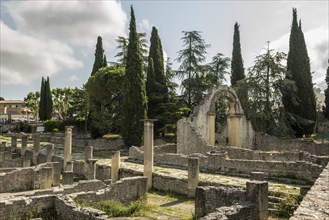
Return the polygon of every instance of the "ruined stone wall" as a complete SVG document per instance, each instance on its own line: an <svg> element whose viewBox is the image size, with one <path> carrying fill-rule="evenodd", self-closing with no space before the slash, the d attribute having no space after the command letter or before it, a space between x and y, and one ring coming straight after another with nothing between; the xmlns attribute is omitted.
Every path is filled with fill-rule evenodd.
<svg viewBox="0 0 329 220"><path fill-rule="evenodd" d="M0 200L0 220L19 219L29 219L34 216L39 215L42 211L46 212L53 209L54 204L53 200L55 196L49 195L43 195L41 196L36 196L30 199L23 198L17 199L13 199L9 201L4 201Z"/></svg>
<svg viewBox="0 0 329 220"><path fill-rule="evenodd" d="M36 191L17 198L10 198L4 199L0 198L0 220L17 219L30 219L31 217L42 216L50 217L61 220L76 219L88 220L93 219L109 219L104 212L90 208L79 208L72 200L73 196L77 196L77 200L87 200L90 202L95 202L103 200L114 200L127 203L136 199L141 198L145 195L147 180L145 177L136 177L123 179L107 187L103 182L98 180L86 181L82 181L69 186L63 186L63 188L56 188L45 190L36 190Z"/></svg>
<svg viewBox="0 0 329 220"><path fill-rule="evenodd" d="M147 191L147 177L132 177L128 178L124 178L112 184L107 188L103 190L84 193L78 193L75 198L79 201L83 201L96 202L104 200L109 200L109 199L122 202L122 203L126 203L143 197Z"/></svg>
<svg viewBox="0 0 329 220"><path fill-rule="evenodd" d="M315 143L311 140L291 139L282 139L272 136L266 134L256 133L255 138L255 149L257 150L268 151L277 151L281 152L288 151L304 151L314 155L323 156L328 156L329 154L329 144L319 144Z"/></svg>
<svg viewBox="0 0 329 220"><path fill-rule="evenodd" d="M177 123L177 153L183 154L198 153L204 153L208 151L206 149L205 151L206 142L207 144L206 139L202 137L200 133L196 130L186 118L182 118L184 119L180 119Z"/></svg>
<svg viewBox="0 0 329 220"><path fill-rule="evenodd" d="M6 173L2 173L2 172L0 168L0 193L9 192L25 191L33 189L33 168L19 168L21 169L16 169Z"/></svg>
<svg viewBox="0 0 329 220"><path fill-rule="evenodd" d="M294 213L294 215L290 218L291 220L310 219L308 220L315 219L329 219L329 211L328 213L329 207L329 162L328 164L314 184L303 199L303 200L298 208Z"/></svg>
<svg viewBox="0 0 329 220"><path fill-rule="evenodd" d="M226 158L221 155L211 154L206 156L199 154L192 154L199 158L200 166L200 170L218 173L226 173L238 175L245 174L249 175L252 172L264 172L266 177L284 177L301 179L312 182L315 181L318 176L322 171L323 166L305 161L287 161L283 159L282 161L251 160ZM188 156L179 154L154 154L154 160L155 164L159 164L186 169ZM131 147L129 150L129 157L139 161L143 161L143 151L135 147ZM272 156L271 155L267 155L268 159ZM260 154L261 157L266 154ZM252 157L256 155L248 155ZM245 152L251 153L246 150Z"/></svg>
<svg viewBox="0 0 329 220"><path fill-rule="evenodd" d="M235 187L230 188L224 187L218 187L211 186L207 187L197 187L196 192L195 209L198 216L203 216L209 213L215 212L217 207L225 206L229 206L236 203L239 203L245 200L245 192L246 191L241 188Z"/></svg>
<svg viewBox="0 0 329 220"><path fill-rule="evenodd" d="M257 219L257 214L255 208L253 204L248 202L246 203L239 204L228 206L226 206L218 208L213 212L199 219L200 220L211 220L215 219L236 220L253 220Z"/></svg>

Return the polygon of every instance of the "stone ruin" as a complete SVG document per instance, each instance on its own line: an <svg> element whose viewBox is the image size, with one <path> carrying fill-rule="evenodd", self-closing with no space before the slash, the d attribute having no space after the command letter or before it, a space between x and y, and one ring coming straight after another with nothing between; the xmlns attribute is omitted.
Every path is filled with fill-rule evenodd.
<svg viewBox="0 0 329 220"><path fill-rule="evenodd" d="M246 119L237 96L231 88L222 86L213 90L189 118L180 120L178 124L177 144L166 144L154 147L153 132L153 120L144 120L144 146L129 148L129 161L144 162L144 171L120 167L120 151L112 156L111 165L100 165L93 157L93 147L85 146L84 160L72 160L72 128L67 126L64 137L64 157L54 155L54 144L46 145L46 153L40 151L40 134L33 134L33 150L27 148L27 135L13 134L10 145L3 141L0 148L0 219L23 219L32 214L49 213L57 219L108 219L104 212L90 208L81 208L75 204L74 199L96 202L111 199L125 203L143 197L149 188L153 188L158 190L175 192L195 198L195 214L203 220L214 219L267 219L270 212L271 198L278 193L269 189L267 180L275 179L279 181L296 183L307 187L301 187L301 192L305 197L292 219L328 219L328 202L329 146L324 144L317 144L307 141L296 141L282 140L254 132L250 123ZM199 180L200 171L246 177L250 177L245 186L228 186ZM225 97L230 104L227 126L222 133L222 137L215 133L214 124L215 119L214 104L219 97ZM154 173L154 164L187 170L187 178ZM77 175L88 179L75 182ZM17 138L21 138L21 146L18 147ZM315 183L309 191L308 185Z"/></svg>

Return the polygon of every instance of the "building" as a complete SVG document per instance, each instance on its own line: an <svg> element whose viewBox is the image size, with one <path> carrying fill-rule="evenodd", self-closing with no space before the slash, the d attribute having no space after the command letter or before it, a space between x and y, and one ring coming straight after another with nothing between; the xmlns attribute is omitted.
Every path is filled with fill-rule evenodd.
<svg viewBox="0 0 329 220"><path fill-rule="evenodd" d="M0 101L0 115L8 115L6 114L15 115L25 115L27 114L29 110L26 106L24 101L18 100L2 100L4 101Z"/></svg>

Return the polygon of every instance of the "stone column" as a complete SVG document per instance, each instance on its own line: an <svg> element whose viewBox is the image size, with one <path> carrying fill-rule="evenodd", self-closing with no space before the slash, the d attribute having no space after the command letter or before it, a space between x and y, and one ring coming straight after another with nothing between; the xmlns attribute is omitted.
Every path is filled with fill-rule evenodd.
<svg viewBox="0 0 329 220"><path fill-rule="evenodd" d="M262 220L267 220L268 218L268 182L262 181L251 181L246 183L246 201L250 201L254 204L255 204L257 215L257 219Z"/></svg>
<svg viewBox="0 0 329 220"><path fill-rule="evenodd" d="M17 137L15 133L14 136L11 137L11 151L14 152L17 147Z"/></svg>
<svg viewBox="0 0 329 220"><path fill-rule="evenodd" d="M93 159L93 147L91 146L86 146L85 149L85 162L87 162L89 160Z"/></svg>
<svg viewBox="0 0 329 220"><path fill-rule="evenodd" d="M62 185L69 185L73 184L74 177L74 173L70 171L64 171L62 174Z"/></svg>
<svg viewBox="0 0 329 220"><path fill-rule="evenodd" d="M196 187L198 186L199 170L199 158L193 157L189 158L188 159L188 197L195 197L195 195Z"/></svg>
<svg viewBox="0 0 329 220"><path fill-rule="evenodd" d="M34 165L37 165L38 164L38 160L40 149L40 134L36 133L34 133L33 136L33 159L32 161Z"/></svg>
<svg viewBox="0 0 329 220"><path fill-rule="evenodd" d="M154 119L145 119L144 122L144 176L146 176L148 180L147 185L148 190L152 188L152 182L153 164L154 159L153 154L153 133L154 121L157 121Z"/></svg>
<svg viewBox="0 0 329 220"><path fill-rule="evenodd" d="M264 172L251 172L250 179L251 180L264 181Z"/></svg>
<svg viewBox="0 0 329 220"><path fill-rule="evenodd" d="M31 164L30 161L31 163L30 159L30 158L24 156L23 158L22 156L22 167L30 167Z"/></svg>
<svg viewBox="0 0 329 220"><path fill-rule="evenodd" d="M25 156L26 150L27 150L27 146L28 136L26 135L22 135L21 150L21 156Z"/></svg>
<svg viewBox="0 0 329 220"><path fill-rule="evenodd" d="M230 114L229 117L228 129L229 143L232 146L241 147L240 136L240 120L242 116L242 114Z"/></svg>
<svg viewBox="0 0 329 220"><path fill-rule="evenodd" d="M73 126L66 126L65 128L65 132L64 149L64 170L66 170L66 165L68 161L71 161L72 147L72 132Z"/></svg>
<svg viewBox="0 0 329 220"><path fill-rule="evenodd" d="M46 162L52 162L52 158L54 155L54 144L49 144L46 146L47 150L47 157L46 161L47 160Z"/></svg>
<svg viewBox="0 0 329 220"><path fill-rule="evenodd" d="M85 176L88 180L92 180L96 179L96 165L97 159L90 159L92 160L88 160L87 163L87 169L85 175Z"/></svg>
<svg viewBox="0 0 329 220"><path fill-rule="evenodd" d="M120 151L118 151L112 156L111 165L111 177L112 183L114 183L119 180L119 176L120 162Z"/></svg>
<svg viewBox="0 0 329 220"><path fill-rule="evenodd" d="M59 186L60 184L61 169L61 165L60 162L54 162L52 163L53 167L53 174L52 172L53 177L53 181L52 186Z"/></svg>
<svg viewBox="0 0 329 220"><path fill-rule="evenodd" d="M208 144L213 146L214 144L215 146L215 125L216 113L214 112L208 112L207 116L208 126L208 132L209 142Z"/></svg>

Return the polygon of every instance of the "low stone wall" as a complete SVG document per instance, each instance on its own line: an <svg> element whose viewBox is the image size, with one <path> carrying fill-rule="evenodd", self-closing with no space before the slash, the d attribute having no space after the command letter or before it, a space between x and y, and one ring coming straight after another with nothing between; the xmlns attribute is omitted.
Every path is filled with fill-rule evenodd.
<svg viewBox="0 0 329 220"><path fill-rule="evenodd" d="M95 202L103 200L114 200L126 203L142 197L144 196L147 190L147 181L146 177L136 177L132 178L125 178L105 188L105 184L100 181L84 181L73 186L64 188L60 190L38 190L35 194L23 196L15 198L0 199L0 220L17 219L29 219L32 217L41 216L55 219L66 220L70 219L92 220L109 219L104 212L90 208L79 208L73 201L73 196L76 196L78 200L87 200L91 202ZM79 193L70 195L71 193L75 193L79 191ZM90 190L94 192L85 192Z"/></svg>
<svg viewBox="0 0 329 220"><path fill-rule="evenodd" d="M122 203L126 203L143 197L147 191L147 177L132 177L128 178L124 178L111 185L107 188L103 190L96 191L84 193L78 193L75 198L79 201L97 202L104 200L109 200L109 199L122 202Z"/></svg>
<svg viewBox="0 0 329 220"><path fill-rule="evenodd" d="M7 201L0 200L0 220L19 219L29 219L34 216L40 216L42 212L46 213L51 214L54 206L54 197L56 196L48 195L44 195L40 196L36 196L32 198L29 199L23 198L7 200Z"/></svg>
<svg viewBox="0 0 329 220"><path fill-rule="evenodd" d="M252 172L264 172L265 176L270 177L284 177L305 180L313 183L321 172L322 172L323 166L304 161L275 161L253 160L232 159L228 158L224 155L219 154L213 153L206 156L201 154L191 154L195 157L199 157L200 170L205 171L219 173L239 175L243 174L248 175ZM186 168L188 156L180 154L154 154L154 160L155 164L158 164L181 168ZM131 147L129 150L129 158L138 161L143 161L143 151L136 147Z"/></svg>
<svg viewBox="0 0 329 220"><path fill-rule="evenodd" d="M199 216L203 216L208 213L210 213L216 211L216 208L223 206L229 206L233 204L240 203L245 200L245 190L241 188L235 187L230 188L224 187L218 187L210 186L208 187L197 187L196 194L195 209Z"/></svg>
<svg viewBox="0 0 329 220"><path fill-rule="evenodd" d="M329 166L329 162L328 164L314 184L303 199L299 207L295 212L293 216L289 220L294 220L309 219L307 220L316 219L329 219Z"/></svg>
<svg viewBox="0 0 329 220"><path fill-rule="evenodd" d="M247 203L238 204L230 206L226 206L218 208L213 212L199 219L200 220L212 220L216 219L229 220L253 220L257 219L257 214L254 206L252 203L246 202Z"/></svg>
<svg viewBox="0 0 329 220"><path fill-rule="evenodd" d="M228 189L221 187L197 187L195 195L195 216L200 217L206 216L202 220L225 219L235 219L258 220L256 219L264 220L268 218L268 183L261 181L251 181L246 183L246 190L237 187Z"/></svg>
<svg viewBox="0 0 329 220"><path fill-rule="evenodd" d="M47 188L51 187L52 181L52 168L47 164L43 164L35 167L22 168L18 168L9 172L2 173L0 168L0 193L9 192L13 192L24 191L43 188Z"/></svg>
<svg viewBox="0 0 329 220"><path fill-rule="evenodd" d="M314 155L324 156L328 156L329 154L329 144L318 144L313 142L313 140L291 139L282 139L272 136L266 134L256 133L255 138L255 150L270 151L277 151L281 152L290 151L304 151Z"/></svg>

